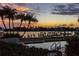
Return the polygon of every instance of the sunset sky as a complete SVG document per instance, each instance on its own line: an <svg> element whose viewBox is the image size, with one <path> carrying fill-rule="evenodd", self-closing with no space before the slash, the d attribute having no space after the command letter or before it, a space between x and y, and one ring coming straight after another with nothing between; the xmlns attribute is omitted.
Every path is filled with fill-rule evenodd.
<svg viewBox="0 0 79 59"><path fill-rule="evenodd" d="M79 8L79 4L74 4L76 3L70 4L62 3L64 4L60 3L37 3L39 4L35 3L25 3L27 4L23 3L15 3L17 4L13 3L8 3L10 4L6 3L8 4L0 4L0 6L4 6L7 5L13 8L15 8L20 12L25 12L23 13L28 12L35 13L36 16L39 22L38 23L39 25L44 26L54 26L58 25L67 24L69 27L70 24L74 24L74 26L77 26L78 25L77 18L78 20ZM18 22L17 20L16 22Z"/></svg>

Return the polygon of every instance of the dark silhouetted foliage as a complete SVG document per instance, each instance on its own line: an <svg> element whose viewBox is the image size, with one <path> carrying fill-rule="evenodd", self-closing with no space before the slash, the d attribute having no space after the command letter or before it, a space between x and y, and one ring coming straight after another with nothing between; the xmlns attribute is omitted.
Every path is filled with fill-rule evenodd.
<svg viewBox="0 0 79 59"><path fill-rule="evenodd" d="M43 56L47 55L48 51L47 49L38 48L32 47L29 48L29 47L24 46L20 44L18 45L19 44L14 44L2 42L0 40L0 55L3 56Z"/></svg>
<svg viewBox="0 0 79 59"><path fill-rule="evenodd" d="M65 50L66 54L66 55L71 56L79 56L79 39L76 37L72 38L67 40L68 45L67 43L66 47L66 52Z"/></svg>

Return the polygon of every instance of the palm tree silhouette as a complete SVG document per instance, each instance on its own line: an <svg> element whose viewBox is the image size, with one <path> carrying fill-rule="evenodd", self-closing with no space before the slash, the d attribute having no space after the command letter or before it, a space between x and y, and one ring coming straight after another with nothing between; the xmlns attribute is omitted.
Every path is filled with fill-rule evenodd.
<svg viewBox="0 0 79 59"><path fill-rule="evenodd" d="M28 14L26 17L29 15L28 20L27 18L28 24L28 29L30 26L31 22L35 22L33 23L37 22L38 22L38 21L34 15L35 14Z"/></svg>
<svg viewBox="0 0 79 59"><path fill-rule="evenodd" d="M3 9L0 9L0 16L4 27L6 30L6 26L4 22L4 17L5 13Z"/></svg>
<svg viewBox="0 0 79 59"><path fill-rule="evenodd" d="M21 20L20 21L19 29L20 29L24 20L25 16L25 14L17 14L15 17L15 19ZM19 33L17 29L17 35Z"/></svg>
<svg viewBox="0 0 79 59"><path fill-rule="evenodd" d="M4 24L4 19L2 18L6 17L4 18L8 18L9 22L9 28L10 33L12 32L10 30L13 29L14 29L14 17L17 19L20 19L21 23L20 23L19 27L21 27L23 21L24 21L26 25L26 21L28 21L28 25L27 26L29 30L30 28L31 21L32 22L38 22L38 21L34 15L35 14L26 13L28 14L18 14L17 16L16 12L17 14L16 9L14 9L8 6L3 6L1 11L1 8L0 10L0 14L3 24L6 30L5 22ZM25 30L22 36L24 36L26 32ZM12 25L11 23L12 20ZM15 16L16 16L17 17L15 17ZM12 28L11 29L11 27L12 27Z"/></svg>
<svg viewBox="0 0 79 59"><path fill-rule="evenodd" d="M14 19L16 12L17 14L16 9L12 9L11 12L11 14L12 24L13 30L14 28ZM10 16L10 15L9 14L9 16Z"/></svg>
<svg viewBox="0 0 79 59"><path fill-rule="evenodd" d="M20 19L21 23L20 22L19 28L20 28L23 22L25 15L23 14L19 14L15 16L16 19Z"/></svg>
<svg viewBox="0 0 79 59"><path fill-rule="evenodd" d="M9 31L11 28L11 23L10 25L11 21L12 19L12 27L14 30L14 16L17 12L16 13L16 9L13 9L8 6L4 6L3 9L5 13L5 17L9 19Z"/></svg>
<svg viewBox="0 0 79 59"><path fill-rule="evenodd" d="M36 22L37 21L34 16L34 14L28 14L25 16L29 19L27 19L28 23L28 30L30 27L31 22Z"/></svg>
<svg viewBox="0 0 79 59"><path fill-rule="evenodd" d="M16 9L13 9L8 6L4 6L3 9L5 13L5 17L9 19L9 30L11 30L11 26L14 30L14 17L17 12L16 13ZM12 21L12 27L11 24L11 19ZM10 31L10 33L11 33L11 32ZM14 33L14 32L13 31L13 33Z"/></svg>
<svg viewBox="0 0 79 59"><path fill-rule="evenodd" d="M35 18L37 17L34 17L34 14L26 14L24 18L25 24L27 20L28 22L28 29L30 29L30 26L31 22L37 22L39 21ZM23 37L25 35L26 31L25 31L22 36Z"/></svg>

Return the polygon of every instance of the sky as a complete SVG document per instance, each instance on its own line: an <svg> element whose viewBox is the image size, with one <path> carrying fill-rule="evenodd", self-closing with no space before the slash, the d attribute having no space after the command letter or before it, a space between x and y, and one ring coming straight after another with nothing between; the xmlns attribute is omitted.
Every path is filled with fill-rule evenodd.
<svg viewBox="0 0 79 59"><path fill-rule="evenodd" d="M74 26L77 26L78 24L77 19L78 21L79 9L79 4L77 3L8 3L2 4L1 2L0 6L4 6L7 5L13 8L16 8L18 11L26 13L26 12L30 12L35 14L37 19L38 19L39 23L38 21L39 26L54 26L61 25L65 24L69 26L70 24L74 24Z"/></svg>

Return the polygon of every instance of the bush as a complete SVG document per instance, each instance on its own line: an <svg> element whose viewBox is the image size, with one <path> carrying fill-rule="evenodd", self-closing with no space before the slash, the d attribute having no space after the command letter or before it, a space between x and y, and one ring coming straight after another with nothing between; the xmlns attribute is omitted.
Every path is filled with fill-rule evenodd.
<svg viewBox="0 0 79 59"><path fill-rule="evenodd" d="M71 38L73 39L68 39L67 42L68 44L66 46L66 52L65 50L66 54L66 55L71 56L79 56L79 39L77 38Z"/></svg>
<svg viewBox="0 0 79 59"><path fill-rule="evenodd" d="M28 46L26 49L26 46L19 45L17 44L13 44L4 42L0 42L0 55L3 56L42 56L47 55L48 51L47 49L37 48L33 47L29 48Z"/></svg>

